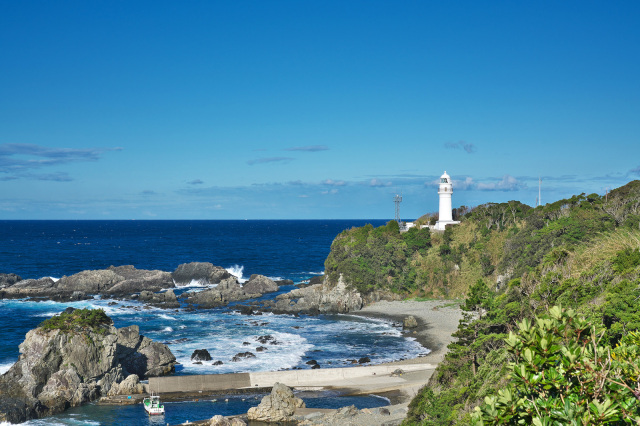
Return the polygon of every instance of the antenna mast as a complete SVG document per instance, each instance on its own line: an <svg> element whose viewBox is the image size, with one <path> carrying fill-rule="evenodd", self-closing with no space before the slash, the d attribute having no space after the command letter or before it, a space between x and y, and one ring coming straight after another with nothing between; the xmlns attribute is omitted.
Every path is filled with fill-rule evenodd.
<svg viewBox="0 0 640 426"><path fill-rule="evenodd" d="M395 209L395 219L398 224L400 224L401 223L399 209L400 211L400 204L402 201L402 195L400 194L401 195L396 194L394 197Z"/></svg>

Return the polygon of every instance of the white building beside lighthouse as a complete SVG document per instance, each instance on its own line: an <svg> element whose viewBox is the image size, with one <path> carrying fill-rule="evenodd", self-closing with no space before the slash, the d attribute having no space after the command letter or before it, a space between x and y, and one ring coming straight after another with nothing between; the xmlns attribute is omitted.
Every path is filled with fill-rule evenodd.
<svg viewBox="0 0 640 426"><path fill-rule="evenodd" d="M447 225L459 224L459 221L453 221L452 214L452 184L450 176L445 172L440 178L438 193L439 195L439 220L435 223L434 229L443 231Z"/></svg>

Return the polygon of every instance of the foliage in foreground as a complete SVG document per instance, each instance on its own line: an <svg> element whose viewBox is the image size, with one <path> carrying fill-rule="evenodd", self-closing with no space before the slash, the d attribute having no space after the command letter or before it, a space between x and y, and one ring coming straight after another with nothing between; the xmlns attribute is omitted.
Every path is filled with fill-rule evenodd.
<svg viewBox="0 0 640 426"><path fill-rule="evenodd" d="M42 322L39 327L47 331L58 329L66 333L70 332L89 331L100 333L104 333L106 327L112 324L112 320L107 316L103 309L90 309L75 309L72 311L65 311Z"/></svg>
<svg viewBox="0 0 640 426"><path fill-rule="evenodd" d="M536 317L535 322L525 319L520 323L518 333L511 332L506 340L507 350L517 360L511 367L510 383L507 387L499 390L497 395L487 396L484 404L476 408L473 419L476 425L606 425L640 424L640 333L631 333L625 336L615 348L601 341L604 333L576 315L575 311L554 306L547 315Z"/></svg>

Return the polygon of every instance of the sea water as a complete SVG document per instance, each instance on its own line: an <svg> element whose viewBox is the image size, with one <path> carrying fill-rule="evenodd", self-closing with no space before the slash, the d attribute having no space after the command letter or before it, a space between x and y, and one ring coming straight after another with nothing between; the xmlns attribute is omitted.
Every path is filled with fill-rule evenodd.
<svg viewBox="0 0 640 426"><path fill-rule="evenodd" d="M321 273L333 238L344 229L369 223L379 227L384 221L0 221L0 272L19 274L22 278L59 277L84 270L131 264L140 269L158 269L172 272L179 264L195 261L209 262L224 267L243 281L253 274L263 274L275 279L290 279L298 283ZM314 359L324 368L349 366L356 359L367 356L373 364L416 356L429 352L414 340L402 337L399 329L389 322L350 315L299 316L266 314L253 316L241 315L227 308L196 310L151 308L135 301L96 299L65 303L48 301L0 300L0 373L4 373L19 357L18 347L27 332L46 319L70 306L76 308L102 308L113 320L116 328L137 324L142 335L167 344L179 363L175 374L208 374L310 368L305 362ZM29 422L29 424L122 424L150 424L140 405L119 407L89 405L73 409L53 418ZM209 418L216 414L240 414L258 403L253 396L231 397L225 402L198 401L166 404L167 414L162 424ZM383 405L387 402L373 396L350 398L324 394L306 397L308 407L336 407L353 404L361 408ZM190 360L195 349L208 349L213 361L196 364ZM249 351L257 357L232 362L233 355ZM278 344L260 344L257 339L266 335L272 336ZM294 286L283 286L279 293L292 290ZM267 348L259 353L256 349L260 346ZM191 283L195 289L203 284Z"/></svg>

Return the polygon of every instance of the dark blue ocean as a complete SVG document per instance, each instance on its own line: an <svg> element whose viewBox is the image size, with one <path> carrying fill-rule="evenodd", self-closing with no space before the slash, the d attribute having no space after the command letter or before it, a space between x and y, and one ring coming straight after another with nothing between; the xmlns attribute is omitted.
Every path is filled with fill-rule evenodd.
<svg viewBox="0 0 640 426"><path fill-rule="evenodd" d="M332 240L343 230L370 223L378 227L386 222L379 220L231 220L227 221L0 221L0 273L17 273L23 278L60 277L86 270L131 264L140 269L158 269L171 272L180 264L194 261L207 262L226 268L241 280L245 280L252 274L261 274L276 279L290 279L298 283L322 273ZM427 351L416 342L405 338L389 322L350 315L336 315L298 318L291 315L242 316L225 308L199 311L148 309L134 302L97 299L70 303L0 300L0 373L6 371L19 357L18 347L27 332L44 320L69 306L103 308L114 321L116 327L138 324L143 335L167 343L179 362L176 374L208 374L253 371L274 371L287 368L309 368L305 361L316 359L322 367L350 366L347 360L367 356L375 363L416 356ZM89 405L68 411L62 415L29 423L34 424L76 424L143 425L150 424L141 406L111 407ZM230 397L228 402L169 403L163 425L208 418L216 414L230 415L242 413L260 401L252 397ZM375 396L344 400L342 396L308 395L307 406L336 407L353 404L361 408L383 405L387 402ZM270 333L280 342L255 358L232 363L230 357L258 345L256 337ZM193 350L206 348L215 360L222 360L224 365L194 364L189 360Z"/></svg>

